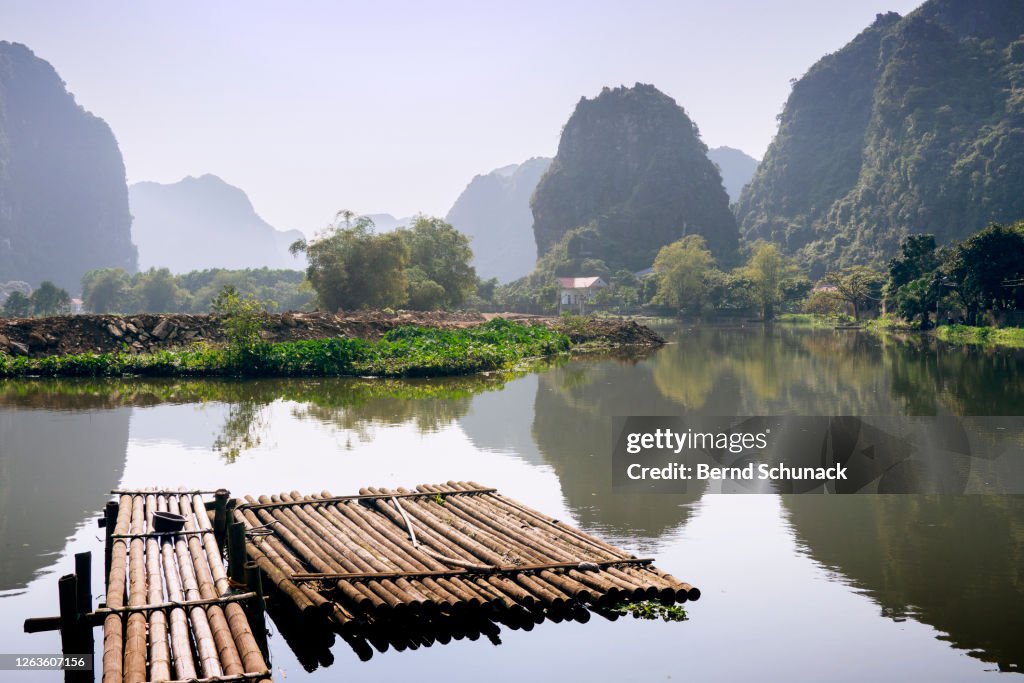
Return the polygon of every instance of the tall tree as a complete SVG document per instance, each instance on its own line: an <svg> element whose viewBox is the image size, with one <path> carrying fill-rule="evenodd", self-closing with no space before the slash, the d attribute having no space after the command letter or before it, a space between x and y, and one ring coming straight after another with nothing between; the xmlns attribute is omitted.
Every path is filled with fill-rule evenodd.
<svg viewBox="0 0 1024 683"><path fill-rule="evenodd" d="M128 302L130 291L130 280L128 274L122 269L105 268L87 272L82 279L83 300L85 308L90 312L97 313L129 312L128 307Z"/></svg>
<svg viewBox="0 0 1024 683"><path fill-rule="evenodd" d="M372 219L348 211L340 211L334 222L321 237L310 241L300 239L291 245L292 253L305 252L309 261L306 275L316 293L319 306L329 311L367 307L395 307L404 304L408 297L408 284L405 272L409 257L409 251L403 236L395 232L379 235L375 234Z"/></svg>
<svg viewBox="0 0 1024 683"><path fill-rule="evenodd" d="M48 316L66 314L70 312L71 304L71 298L68 292L49 281L45 281L29 296L32 306L32 311L34 315Z"/></svg>
<svg viewBox="0 0 1024 683"><path fill-rule="evenodd" d="M32 311L32 302L29 297L17 290L10 293L3 305L3 314L5 317L18 318L22 318L30 316Z"/></svg>
<svg viewBox="0 0 1024 683"><path fill-rule="evenodd" d="M679 309L688 308L702 311L708 303L709 279L717 270L714 257L706 247L705 239L698 235L689 235L662 248L655 259L654 268L659 276L659 286L655 301Z"/></svg>
<svg viewBox="0 0 1024 683"><path fill-rule="evenodd" d="M794 262L783 254L775 244L759 241L753 245L751 256L741 272L750 282L754 298L760 308L761 315L764 320L774 319L776 308L784 301L787 283L801 275Z"/></svg>
<svg viewBox="0 0 1024 683"><path fill-rule="evenodd" d="M994 224L972 235L955 246L950 250L943 266L968 309L970 318L977 312L993 309L1024 308L1024 286L1013 286L1024 278L1024 222L1011 227Z"/></svg>
<svg viewBox="0 0 1024 683"><path fill-rule="evenodd" d="M879 300L881 295L882 277L879 273L865 266L852 266L839 271L828 272L823 278L824 282L834 288L834 296L852 306L855 320L859 320L861 311L873 301Z"/></svg>
<svg viewBox="0 0 1024 683"><path fill-rule="evenodd" d="M416 282L418 291L435 290L424 283L425 279L442 287L443 296L439 302L433 296L422 299L410 292L410 304L417 307L413 302L418 301L435 306L439 303L447 309L460 306L476 287L476 271L470 264L474 255L469 245L469 238L441 219L419 215L409 229L398 231L408 247L410 267L418 268L420 272L408 274L409 283Z"/></svg>

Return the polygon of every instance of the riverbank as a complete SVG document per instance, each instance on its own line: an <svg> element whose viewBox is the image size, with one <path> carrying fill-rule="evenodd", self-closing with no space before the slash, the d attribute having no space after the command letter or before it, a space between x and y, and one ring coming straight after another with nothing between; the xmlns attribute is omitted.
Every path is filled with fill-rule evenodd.
<svg viewBox="0 0 1024 683"><path fill-rule="evenodd" d="M664 342L655 332L632 321L537 319L516 322L497 317L487 321L480 314L412 313L387 313L371 311L348 316L317 314L265 315L259 340L245 345L226 344L216 316L81 316L3 321L0 334L0 377L51 376L331 376L421 377L469 374L511 368L528 359L557 355L574 349L613 348L625 345L655 346ZM111 340L121 340L118 348ZM13 338L12 329L21 335Z"/></svg>
<svg viewBox="0 0 1024 683"><path fill-rule="evenodd" d="M944 325L927 330L920 330L917 326L891 316L856 322L864 330L878 334L890 334L897 333L903 335L911 334L926 338L931 337L948 344L964 346L969 345L1010 348L1024 348L1024 328L1014 328L977 327L964 325ZM817 328L840 328L844 325L852 325L851 321L815 314L786 314L775 321L780 324L801 325Z"/></svg>

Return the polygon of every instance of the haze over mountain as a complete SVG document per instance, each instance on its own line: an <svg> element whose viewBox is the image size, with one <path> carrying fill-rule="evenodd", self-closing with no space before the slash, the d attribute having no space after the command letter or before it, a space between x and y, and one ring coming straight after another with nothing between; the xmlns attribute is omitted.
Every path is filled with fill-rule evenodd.
<svg viewBox="0 0 1024 683"><path fill-rule="evenodd" d="M737 228L718 169L709 158L697 128L679 105L652 85L637 84L633 87L606 88L594 99L581 98L563 130L556 157L538 185L531 203L539 257L558 246L567 250L567 257L601 261L612 271L624 268L636 271L650 266L660 248L690 234L702 235L715 256L731 262L737 249Z"/></svg>
<svg viewBox="0 0 1024 683"><path fill-rule="evenodd" d="M512 164L483 175L476 175L460 195L446 216L446 221L471 238L475 266L478 276L485 280L494 277L504 283L523 276L533 268L537 252L532 230L533 216L530 206L530 199L540 179L552 163L550 158L534 157L521 164Z"/></svg>
<svg viewBox="0 0 1024 683"><path fill-rule="evenodd" d="M744 186L750 182L757 168L758 161L741 150L725 146L709 149L707 155L718 168L722 177L724 187L729 197L730 203L737 201Z"/></svg>
<svg viewBox="0 0 1024 683"><path fill-rule="evenodd" d="M896 252L903 237L912 233L934 233L941 243L962 238L993 221L1008 222L1024 217L1024 43L1024 4L1016 0L931 0L905 17L892 13L877 16L876 21L842 49L819 60L794 86L780 118L779 131L736 209L745 238L776 241L819 275L827 269L854 263L882 263Z"/></svg>
<svg viewBox="0 0 1024 683"><path fill-rule="evenodd" d="M265 268L303 269L306 263L302 257L293 257L288 251L289 244L304 236L297 230L279 231L262 219L256 212L244 191L227 183L215 175L208 174L198 177L187 177L177 183L167 184L143 181L128 188L133 216L132 237L138 247L140 268L165 267L176 273L213 268Z"/></svg>
<svg viewBox="0 0 1024 683"><path fill-rule="evenodd" d="M391 214L385 213L365 214L373 221L376 232L389 232L393 230L410 226L416 218L412 216L397 218Z"/></svg>
<svg viewBox="0 0 1024 683"><path fill-rule="evenodd" d="M130 217L124 165L114 134L105 122L78 105L53 67L22 44L0 42L0 281L21 280L36 286L47 279L75 293L80 287L80 279L87 270L103 267L118 267L133 272L136 268L136 251L130 240Z"/></svg>

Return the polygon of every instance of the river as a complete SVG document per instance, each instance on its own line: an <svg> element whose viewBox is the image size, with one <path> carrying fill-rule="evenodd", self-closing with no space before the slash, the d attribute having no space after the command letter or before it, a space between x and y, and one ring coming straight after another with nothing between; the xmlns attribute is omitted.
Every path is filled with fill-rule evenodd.
<svg viewBox="0 0 1024 683"><path fill-rule="evenodd" d="M270 641L275 680L399 679L440 678L446 681L767 680L989 680L1024 667L1024 495L723 495L702 487L681 495L614 494L611 489L611 417L618 415L1024 415L1024 354L882 339L864 332L756 326L669 329L671 344L653 352L563 360L511 378L493 376L407 382L345 379L240 381L0 381L0 649L14 654L59 652L58 634L22 634L23 619L57 613L56 578L71 571L74 553L90 549L101 564L102 533L95 524L111 489L125 487L229 488L235 495L328 489L338 496L368 485L395 487L455 480L478 481L634 552L657 557L658 566L703 589L701 601L687 604L688 621L674 622L593 618L587 623L543 623L529 632L502 628L498 637L377 654L365 663L340 639L320 662L295 654L273 622ZM60 681L59 673L3 673L3 680ZM96 568L93 593L102 594L101 571Z"/></svg>

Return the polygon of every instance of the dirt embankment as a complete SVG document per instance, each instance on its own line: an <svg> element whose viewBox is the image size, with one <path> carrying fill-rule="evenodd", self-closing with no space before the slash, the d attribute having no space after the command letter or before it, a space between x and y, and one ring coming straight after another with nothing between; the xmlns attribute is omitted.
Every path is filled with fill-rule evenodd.
<svg viewBox="0 0 1024 683"><path fill-rule="evenodd" d="M171 314L142 314L129 316L109 315L81 315L23 319L0 319L0 352L34 357L92 352L103 353L125 350L138 353L185 346L198 342L218 343L223 341L219 318L211 315ZM450 329L477 325L499 315L474 313L361 311L336 315L324 313L299 313L267 314L262 333L264 339L271 342L344 336L375 340L390 330L407 324ZM593 342L615 345L658 345L664 341L653 331L632 321L600 319L569 323L557 318L505 314L501 316L524 322L540 322L564 332L576 343Z"/></svg>

